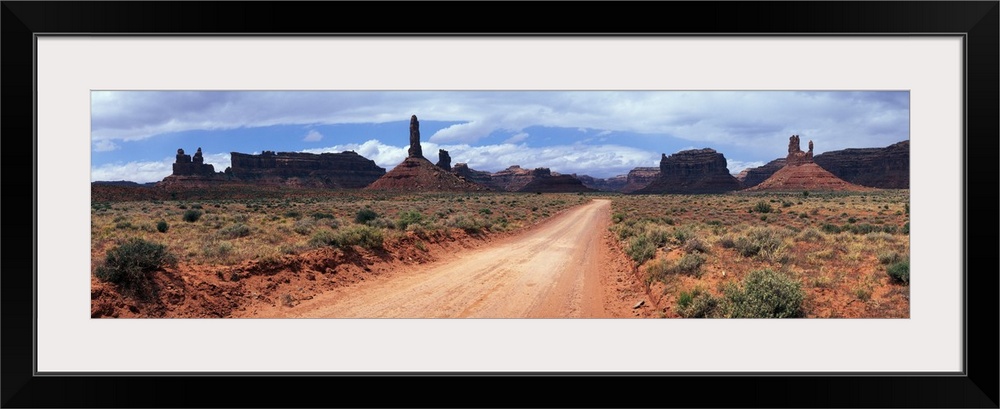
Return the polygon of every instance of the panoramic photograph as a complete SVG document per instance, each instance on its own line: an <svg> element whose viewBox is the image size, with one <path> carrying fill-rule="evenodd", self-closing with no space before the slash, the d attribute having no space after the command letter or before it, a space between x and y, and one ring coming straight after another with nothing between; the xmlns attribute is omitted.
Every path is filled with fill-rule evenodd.
<svg viewBox="0 0 1000 409"><path fill-rule="evenodd" d="M909 91L91 91L91 318L311 318L344 319L407 318L643 318L648 319L909 318L910 96Z"/></svg>

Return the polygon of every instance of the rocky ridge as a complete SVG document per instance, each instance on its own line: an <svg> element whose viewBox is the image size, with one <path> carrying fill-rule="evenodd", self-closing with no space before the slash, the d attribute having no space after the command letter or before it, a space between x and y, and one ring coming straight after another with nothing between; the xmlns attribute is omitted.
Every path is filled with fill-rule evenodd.
<svg viewBox="0 0 1000 409"><path fill-rule="evenodd" d="M788 155L785 160L785 165L761 183L744 190L747 191L865 191L873 189L848 183L814 163L812 154L813 150L813 142L809 141L809 152L803 152L799 147L799 139L798 135L792 135L789 139Z"/></svg>

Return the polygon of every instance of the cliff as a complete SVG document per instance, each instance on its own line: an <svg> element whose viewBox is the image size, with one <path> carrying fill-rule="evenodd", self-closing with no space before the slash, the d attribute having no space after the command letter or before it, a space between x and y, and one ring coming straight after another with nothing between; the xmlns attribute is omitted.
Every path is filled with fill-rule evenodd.
<svg viewBox="0 0 1000 409"><path fill-rule="evenodd" d="M662 155L659 175L647 186L634 192L640 194L676 193L691 194L721 193L740 189L739 181L729 173L724 155L709 148L681 151L669 156Z"/></svg>

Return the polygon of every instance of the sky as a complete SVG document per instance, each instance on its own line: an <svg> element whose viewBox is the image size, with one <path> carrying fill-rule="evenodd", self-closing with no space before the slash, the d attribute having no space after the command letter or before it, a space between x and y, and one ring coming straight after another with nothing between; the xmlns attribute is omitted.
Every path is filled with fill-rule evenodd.
<svg viewBox="0 0 1000 409"><path fill-rule="evenodd" d="M786 156L789 135L800 135L804 151L808 140L814 141L814 154L849 148L882 147L909 139L909 91L467 91L91 91L91 181L127 180L142 183L159 181L170 174L178 147L191 155L200 147L206 162L220 172L230 165L230 152L259 153L263 151L323 153L353 150L389 171L407 157L410 115L419 117L423 154L436 163L438 148L449 151L453 164L465 162L473 169L494 172L516 164L524 168L548 167L554 172L606 178L627 173L635 167L657 167L661 156L689 149L713 148L725 156L731 174Z"/></svg>

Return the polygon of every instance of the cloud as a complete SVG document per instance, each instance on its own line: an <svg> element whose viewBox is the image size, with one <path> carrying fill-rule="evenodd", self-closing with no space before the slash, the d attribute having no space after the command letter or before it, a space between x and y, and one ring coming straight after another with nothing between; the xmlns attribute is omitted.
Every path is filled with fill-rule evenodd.
<svg viewBox="0 0 1000 409"><path fill-rule="evenodd" d="M310 142L317 142L321 140L322 140L323 136L321 133L315 130L310 130L303 139L303 141Z"/></svg>
<svg viewBox="0 0 1000 409"><path fill-rule="evenodd" d="M125 180L140 183L157 182L173 173L172 163L176 160L173 156L156 161L135 161L123 163L113 163L96 166L91 169L91 181L116 181ZM204 163L212 164L216 172L221 172L231 165L230 153L223 153L209 154L203 153Z"/></svg>
<svg viewBox="0 0 1000 409"><path fill-rule="evenodd" d="M727 167L730 173L736 174L747 168L752 168L762 166L766 163L765 162L759 161L754 161L746 162L727 158Z"/></svg>
<svg viewBox="0 0 1000 409"><path fill-rule="evenodd" d="M505 143L512 144L516 144L520 142L526 140L529 135L526 133L522 132L514 135L503 142Z"/></svg>
<svg viewBox="0 0 1000 409"><path fill-rule="evenodd" d="M104 140L98 140L93 142L93 150L96 152L104 152L113 151L118 149L121 147L110 140Z"/></svg>
<svg viewBox="0 0 1000 409"><path fill-rule="evenodd" d="M498 130L516 133L532 126L596 129L673 137L702 143L725 144L778 154L784 138L794 133L817 139L817 149L835 150L850 147L883 146L909 138L909 96L907 92L672 91L585 91L569 92L529 91L389 91L369 92L319 91L191 92L169 91L94 91L92 95L92 137L95 141L143 139L166 133L194 130L214 130L277 125L304 125L404 121L413 113L423 120L460 122L430 135L429 141L439 143L474 143Z"/></svg>
<svg viewBox="0 0 1000 409"><path fill-rule="evenodd" d="M513 165L519 165L526 168L547 167L556 172L568 174L572 173L585 174L596 177L608 177L626 173L633 168L640 166L658 166L659 155L630 147L615 145L584 145L580 144L542 147L530 147L506 143L493 145L475 146L466 144L446 145L427 142L421 144L424 152L435 152L439 149L448 150L453 163L468 163L472 169L493 172L505 169ZM344 144L321 148L303 150L312 153L354 151L363 156L374 161L380 166L390 170L407 158L407 146L398 146L388 145L376 140L369 140L361 144ZM438 161L436 155L424 155L433 162Z"/></svg>

